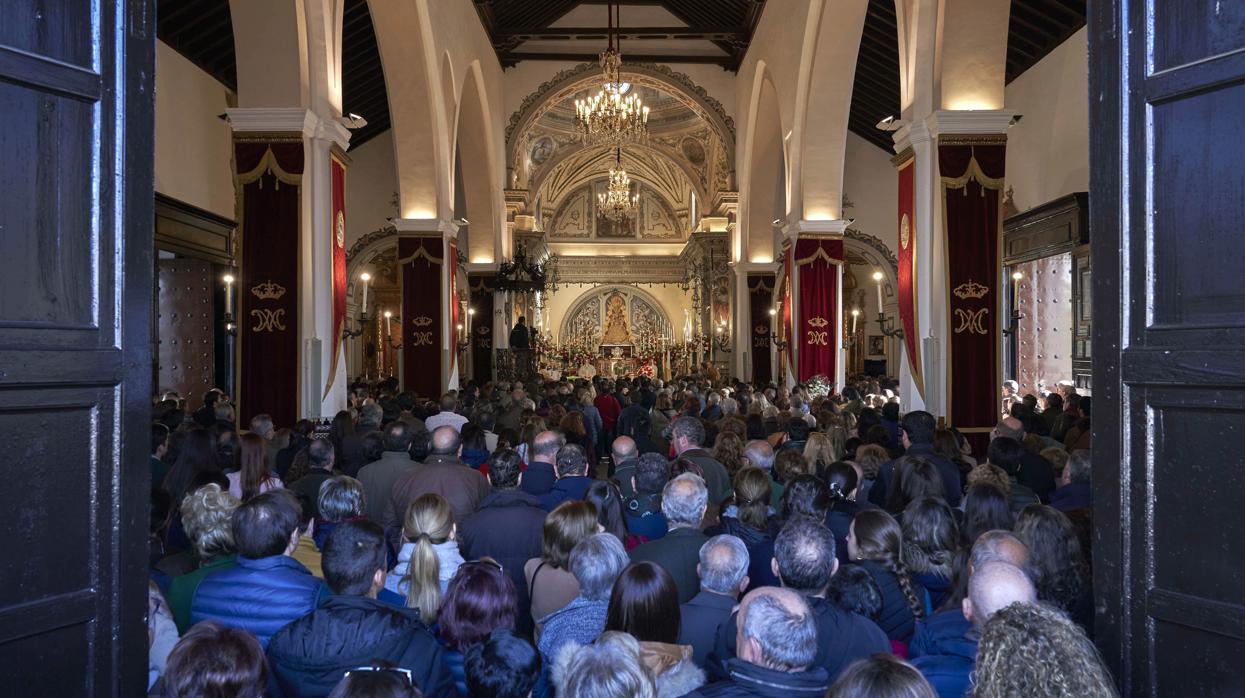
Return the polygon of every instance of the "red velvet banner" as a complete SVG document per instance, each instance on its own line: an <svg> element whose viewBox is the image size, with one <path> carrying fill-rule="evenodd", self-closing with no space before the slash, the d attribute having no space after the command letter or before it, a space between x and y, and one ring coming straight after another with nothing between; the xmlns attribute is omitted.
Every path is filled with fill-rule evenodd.
<svg viewBox="0 0 1245 698"><path fill-rule="evenodd" d="M494 306L495 276L469 276L470 306L476 310L473 318L468 318L472 325L471 330L472 356L470 377L482 384L492 379L492 353L493 347L492 324Z"/></svg>
<svg viewBox="0 0 1245 698"><path fill-rule="evenodd" d="M302 142L282 143L239 142L235 144L235 162L240 199L241 270L238 288L237 334L238 340L239 376L237 403L239 424L246 424L256 414L269 413L278 426L290 426L298 419L300 345L298 319L299 298L300 184L305 161Z"/></svg>
<svg viewBox="0 0 1245 698"><path fill-rule="evenodd" d="M438 236L404 237L399 239L398 254L402 277L403 361L403 387L423 397L437 398L441 392L442 312L441 268L443 263L443 240Z"/></svg>
<svg viewBox="0 0 1245 698"><path fill-rule="evenodd" d="M795 337L799 344L797 380L802 382L816 375L826 375L833 383L835 379L837 347L836 329L839 325L838 292L839 268L844 256L843 240L821 239L801 239L796 242L794 253L799 276L800 311Z"/></svg>
<svg viewBox="0 0 1245 698"><path fill-rule="evenodd" d="M975 440L980 442L997 421L998 384L998 320L996 316L1000 295L999 239L1001 227L1000 205L1005 169L1005 145L942 145L939 150L948 261L948 303L951 334L948 351L948 414L951 425L967 433L976 433Z"/></svg>
<svg viewBox="0 0 1245 698"><path fill-rule="evenodd" d="M346 315L347 283L345 239L346 235L345 216L345 183L346 167L335 155L330 155L331 164L333 267L333 275L332 332L329 338L332 344L330 368L324 391L325 398L336 377L342 340L342 326Z"/></svg>
<svg viewBox="0 0 1245 698"><path fill-rule="evenodd" d="M786 368L782 372L794 372L795 354L795 343L793 335L793 317L792 288L794 281L794 264L793 249L788 245L784 248L783 277L783 292L781 313L783 328L783 339L787 341L786 356ZM780 380L786 380L786 376L780 376Z"/></svg>
<svg viewBox="0 0 1245 698"><path fill-rule="evenodd" d="M752 375L752 381L767 382L773 381L772 364L771 336L774 330L774 319L769 312L773 307L775 278L773 274L750 274L747 281L749 290L750 308Z"/></svg>
<svg viewBox="0 0 1245 698"><path fill-rule="evenodd" d="M910 158L898 168L898 218L899 241L897 286L898 310L904 334L903 341L911 373L917 392L924 398L924 387L919 345L916 271L916 251L917 231L915 222L914 159Z"/></svg>

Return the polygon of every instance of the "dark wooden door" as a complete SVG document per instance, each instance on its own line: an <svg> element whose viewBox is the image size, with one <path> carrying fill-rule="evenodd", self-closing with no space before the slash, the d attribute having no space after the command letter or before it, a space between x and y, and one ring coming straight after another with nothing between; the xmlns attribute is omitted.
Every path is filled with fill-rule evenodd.
<svg viewBox="0 0 1245 698"><path fill-rule="evenodd" d="M63 696L130 696L144 694L146 674L146 523L148 506L147 425L150 419L150 318L152 271L154 4L148 0L97 3L41 0L8 0L0 18L0 201L0 441L4 446L4 482L0 498L0 692Z"/></svg>
<svg viewBox="0 0 1245 698"><path fill-rule="evenodd" d="M214 271L212 263L203 260L183 259L161 259L158 263L158 375L157 391L174 390L190 399L192 405L208 390L213 387L216 367L215 354Z"/></svg>
<svg viewBox="0 0 1245 698"><path fill-rule="evenodd" d="M1093 257L1093 338L1096 635L1127 696L1237 696L1245 694L1240 658L1245 650L1245 469L1241 464L1245 432L1245 286L1240 268L1245 255L1245 142L1240 133L1245 113L1245 3L1154 0L1108 0L1090 3L1091 246Z"/></svg>

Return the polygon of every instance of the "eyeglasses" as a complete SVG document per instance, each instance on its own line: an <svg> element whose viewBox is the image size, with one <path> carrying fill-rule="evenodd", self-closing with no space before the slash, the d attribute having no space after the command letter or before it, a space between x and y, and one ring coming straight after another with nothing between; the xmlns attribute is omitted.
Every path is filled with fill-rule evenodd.
<svg viewBox="0 0 1245 698"><path fill-rule="evenodd" d="M346 672L344 676L349 677L353 674L358 673L393 673L401 675L405 678L408 687L414 687L412 672L411 670L399 667L364 666L353 669Z"/></svg>

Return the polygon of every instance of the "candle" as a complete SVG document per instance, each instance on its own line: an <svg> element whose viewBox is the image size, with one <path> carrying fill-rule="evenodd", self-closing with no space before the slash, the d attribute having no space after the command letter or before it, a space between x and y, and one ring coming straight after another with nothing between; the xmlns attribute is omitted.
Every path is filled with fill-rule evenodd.
<svg viewBox="0 0 1245 698"><path fill-rule="evenodd" d="M391 325L392 311L385 311L384 315L386 323L386 334L387 338L391 338Z"/></svg>
<svg viewBox="0 0 1245 698"><path fill-rule="evenodd" d="M1012 278L1016 286L1018 286L1023 277L1023 273L1019 271L1015 271L1012 275Z"/></svg>
<svg viewBox="0 0 1245 698"><path fill-rule="evenodd" d="M232 314L233 299L232 290L232 285L236 278L231 274L227 274L222 278L226 286L225 291L225 312L228 316Z"/></svg>
<svg viewBox="0 0 1245 698"><path fill-rule="evenodd" d="M364 271L359 277L363 283L363 287L361 311L362 314L366 315L367 311L367 306L369 282L371 278L370 274Z"/></svg>
<svg viewBox="0 0 1245 698"><path fill-rule="evenodd" d="M857 332L857 323L858 317L860 313L859 309L853 308L851 311L852 320L852 324L851 333L854 334Z"/></svg>
<svg viewBox="0 0 1245 698"><path fill-rule="evenodd" d="M877 284L876 291L877 289L877 294L879 313L882 313L884 304L883 297L883 291L882 286L884 277L881 271L877 271L873 273L873 278Z"/></svg>

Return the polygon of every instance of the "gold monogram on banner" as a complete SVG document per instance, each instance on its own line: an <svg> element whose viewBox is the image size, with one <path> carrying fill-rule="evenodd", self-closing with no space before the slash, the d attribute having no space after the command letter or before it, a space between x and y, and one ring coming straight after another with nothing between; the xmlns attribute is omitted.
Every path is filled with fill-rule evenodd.
<svg viewBox="0 0 1245 698"><path fill-rule="evenodd" d="M257 285L251 289L252 293L260 300L275 300L279 299L286 293L286 289L280 285L269 280L261 284Z"/></svg>
<svg viewBox="0 0 1245 698"><path fill-rule="evenodd" d="M806 343L811 346L829 346L830 342L829 337L829 331L823 329L830 324L826 319L818 316L809 319L807 323L812 329L807 331Z"/></svg>
<svg viewBox="0 0 1245 698"><path fill-rule="evenodd" d="M768 325L764 324L757 324L754 328L753 348L768 348L770 340L770 329Z"/></svg>
<svg viewBox="0 0 1245 698"><path fill-rule="evenodd" d="M286 310L281 308L273 309L261 309L250 310L250 316L256 319L251 329L252 333L282 331L287 329L283 321ZM269 280L252 287L251 292L258 300L278 300L286 293L286 289L273 281Z"/></svg>
<svg viewBox="0 0 1245 698"><path fill-rule="evenodd" d="M989 307L973 310L956 308L955 312L958 324L954 330L955 334L967 333L983 335L988 335L987 327ZM988 294L989 288L970 279L953 290L953 294L962 300L979 300Z"/></svg>
<svg viewBox="0 0 1245 698"><path fill-rule="evenodd" d="M419 329L412 332L412 346L430 346L434 344L433 335L433 331L423 329ZM434 323L431 317L425 315L417 317L412 320L412 324L418 328L428 328Z"/></svg>
<svg viewBox="0 0 1245 698"><path fill-rule="evenodd" d="M474 329L477 335L476 346L481 349L491 349L491 328L486 325L482 325Z"/></svg>

